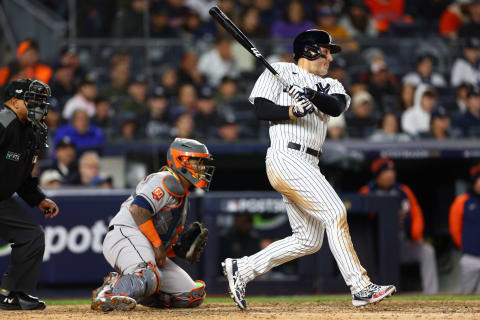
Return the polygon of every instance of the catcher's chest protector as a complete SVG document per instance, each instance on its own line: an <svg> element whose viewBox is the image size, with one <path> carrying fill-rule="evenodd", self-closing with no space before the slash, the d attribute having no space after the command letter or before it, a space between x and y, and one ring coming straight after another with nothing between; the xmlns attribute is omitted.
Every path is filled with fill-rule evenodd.
<svg viewBox="0 0 480 320"><path fill-rule="evenodd" d="M184 196L183 198L179 199L181 202L178 207L174 208L168 209L159 213L154 216L154 224L157 231L161 239L164 244L165 248L169 248L173 240L177 234L178 228L184 225L188 213L189 205L189 201L188 196Z"/></svg>

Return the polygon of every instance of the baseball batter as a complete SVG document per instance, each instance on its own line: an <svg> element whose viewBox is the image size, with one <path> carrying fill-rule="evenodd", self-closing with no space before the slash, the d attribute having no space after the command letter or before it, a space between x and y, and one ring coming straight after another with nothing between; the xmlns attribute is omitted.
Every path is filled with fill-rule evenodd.
<svg viewBox="0 0 480 320"><path fill-rule="evenodd" d="M208 191L215 167L205 165L204 161L212 159L207 147L196 140L176 138L167 152L167 165L158 172L151 174L138 184L135 191L121 206L120 210L109 224L109 231L104 239L103 252L108 263L117 271L109 274L102 285L94 291L91 306L93 310L104 311L121 310L125 311L134 309L137 303L152 307L194 307L200 305L205 297L205 285L201 280L193 281L187 273L172 261L168 257L182 257L191 263L197 261L206 244L208 231L198 222L194 222L183 231L189 205L188 195L191 188L197 187Z"/></svg>
<svg viewBox="0 0 480 320"><path fill-rule="evenodd" d="M338 116L349 108L350 98L339 81L329 78L323 78L327 73L333 55L342 49L332 42L330 35L326 31L313 29L300 33L294 40L294 59L297 64L280 62L272 65L288 83L294 84L285 90L278 80L267 70L258 78L249 99L254 104L257 119L270 121L269 132L271 145L267 152L266 161L267 174L272 187L282 194L292 231L292 235L273 243L256 254L238 259L227 258L222 264L228 283L231 296L240 309L246 309L245 292L246 284L274 267L303 256L317 252L321 248L325 229L326 230L330 248L345 281L352 293L352 302L354 306L361 306L379 301L393 294L397 290L393 285L381 286L373 284L358 259L351 240L347 222L345 206L319 169L318 162L327 131L327 123L330 116Z"/></svg>

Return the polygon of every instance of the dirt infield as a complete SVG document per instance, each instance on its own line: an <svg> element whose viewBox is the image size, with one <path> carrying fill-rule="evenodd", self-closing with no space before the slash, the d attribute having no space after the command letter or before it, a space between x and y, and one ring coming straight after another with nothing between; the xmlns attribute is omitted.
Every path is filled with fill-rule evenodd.
<svg viewBox="0 0 480 320"><path fill-rule="evenodd" d="M208 319L294 319L346 319L350 320L365 319L470 319L480 319L480 301L468 300L433 301L406 301L396 300L394 301L385 301L377 305L366 307L362 309L354 309L348 301L325 302L282 302L274 303L254 302L250 303L248 311L242 312L231 303L208 303L196 309L170 310L152 309L140 306L130 312L121 312L101 313L90 311L90 305L49 306L45 311L18 311L0 312L0 319L5 320L50 319L54 320L99 319L131 320L140 319L193 319L197 320Z"/></svg>

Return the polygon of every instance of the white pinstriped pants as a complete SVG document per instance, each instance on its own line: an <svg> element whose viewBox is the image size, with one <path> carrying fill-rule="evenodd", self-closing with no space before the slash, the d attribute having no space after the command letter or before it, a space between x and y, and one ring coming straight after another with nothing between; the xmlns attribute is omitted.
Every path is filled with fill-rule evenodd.
<svg viewBox="0 0 480 320"><path fill-rule="evenodd" d="M256 254L237 259L240 276L247 282L251 281L258 276L267 272L272 268L297 258L317 252L322 246L324 231L326 230L330 248L345 281L353 293L356 293L370 284L370 280L360 263L352 244L347 222L345 206L329 183L321 173L318 164L318 159L308 154L291 149L279 150L270 148L267 153L266 162L267 174L272 187L282 194L292 231L292 235L271 244Z"/></svg>

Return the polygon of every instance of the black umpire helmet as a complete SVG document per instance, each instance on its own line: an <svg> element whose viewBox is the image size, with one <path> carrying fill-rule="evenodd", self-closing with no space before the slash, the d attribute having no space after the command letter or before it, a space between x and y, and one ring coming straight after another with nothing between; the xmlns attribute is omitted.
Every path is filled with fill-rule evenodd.
<svg viewBox="0 0 480 320"><path fill-rule="evenodd" d="M321 52L320 47L324 47L329 48L332 55L341 51L341 47L333 43L331 37L329 33L323 30L315 29L310 29L301 33L295 38L293 43L294 55L294 60L298 61L301 56L309 60L315 60L320 57L324 56Z"/></svg>
<svg viewBox="0 0 480 320"><path fill-rule="evenodd" d="M40 127L46 129L46 126L43 122L48 112L49 103L48 101L51 96L51 90L48 85L38 80L28 79L18 79L8 84L5 90L5 102L13 98L24 100L27 108L27 120Z"/></svg>

